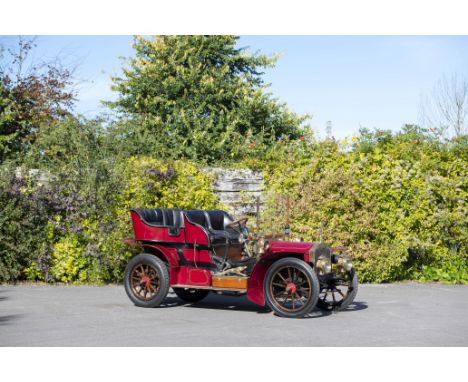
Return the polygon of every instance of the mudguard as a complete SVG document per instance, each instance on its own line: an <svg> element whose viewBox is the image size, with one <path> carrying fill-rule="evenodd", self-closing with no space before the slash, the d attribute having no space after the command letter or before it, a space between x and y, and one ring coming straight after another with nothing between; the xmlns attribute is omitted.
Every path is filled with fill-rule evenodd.
<svg viewBox="0 0 468 382"><path fill-rule="evenodd" d="M256 263L248 280L247 294L247 298L256 304L263 306L265 305L264 290L264 281L266 273L268 269L274 261L286 257L293 257L298 258L306 262L309 262L309 251L313 248L313 243L303 242L272 241L270 242L267 250L260 260Z"/></svg>

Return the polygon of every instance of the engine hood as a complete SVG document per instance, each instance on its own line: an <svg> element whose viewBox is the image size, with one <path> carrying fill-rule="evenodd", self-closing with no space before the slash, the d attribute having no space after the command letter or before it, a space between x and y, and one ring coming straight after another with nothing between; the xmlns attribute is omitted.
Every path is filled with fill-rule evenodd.
<svg viewBox="0 0 468 382"><path fill-rule="evenodd" d="M283 241L269 241L269 252L276 252L274 253L283 252L300 252L304 253L309 251L313 248L316 243L310 242Z"/></svg>

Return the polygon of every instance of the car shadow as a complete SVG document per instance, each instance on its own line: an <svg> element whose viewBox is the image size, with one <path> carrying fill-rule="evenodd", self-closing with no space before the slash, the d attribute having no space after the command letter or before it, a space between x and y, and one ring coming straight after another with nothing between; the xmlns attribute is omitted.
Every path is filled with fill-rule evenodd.
<svg viewBox="0 0 468 382"><path fill-rule="evenodd" d="M368 308L368 304L366 302L360 301L354 301L348 308L343 311L344 312L356 311L363 310Z"/></svg>
<svg viewBox="0 0 468 382"><path fill-rule="evenodd" d="M177 297L175 294L173 296L169 295L159 307L164 308L180 306L199 309L238 311L253 312L260 314L271 313L271 309L259 306L251 302L245 296L240 296L236 297L227 295L220 295L212 293L204 299L195 303L186 302ZM368 307L366 302L355 301L346 309L338 313L343 313L367 309ZM323 311L317 308L303 318L318 318L328 316L338 312L327 311Z"/></svg>
<svg viewBox="0 0 468 382"><path fill-rule="evenodd" d="M15 320L19 319L21 316L22 315L13 314L15 315L10 315L0 316L0 326L9 324L10 323Z"/></svg>
<svg viewBox="0 0 468 382"><path fill-rule="evenodd" d="M17 319L21 317L22 316L17 314L13 314L11 315L6 315L0 316L0 326L6 325ZM4 290L0 290L0 302L3 301L10 299L8 298L10 297L3 295L8 291Z"/></svg>
<svg viewBox="0 0 468 382"><path fill-rule="evenodd" d="M6 291L4 290L0 290L0 302L1 301L7 300L9 298L6 296L2 296L1 294L5 293Z"/></svg>
<svg viewBox="0 0 468 382"><path fill-rule="evenodd" d="M247 300L245 296L240 296L236 297L227 295L220 295L212 293L202 300L194 303L184 301L176 296L168 295L159 307L160 308L166 308L180 306L201 309L223 310L256 312L260 314L271 312L268 308L261 307Z"/></svg>
<svg viewBox="0 0 468 382"><path fill-rule="evenodd" d="M325 311L320 309L316 307L313 311L303 318L315 318L327 316L334 314L339 314L356 311L363 310L368 308L368 306L366 302L365 302L356 301L351 304L344 310L338 311Z"/></svg>

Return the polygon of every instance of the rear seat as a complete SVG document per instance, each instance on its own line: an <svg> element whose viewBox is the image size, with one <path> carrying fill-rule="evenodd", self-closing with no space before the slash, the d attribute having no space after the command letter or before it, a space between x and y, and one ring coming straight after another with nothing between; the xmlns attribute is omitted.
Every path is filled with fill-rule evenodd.
<svg viewBox="0 0 468 382"><path fill-rule="evenodd" d="M163 214L162 209L149 209L135 208L137 209L133 209L144 222L149 225L158 226L164 226L164 218Z"/></svg>
<svg viewBox="0 0 468 382"><path fill-rule="evenodd" d="M169 235L174 236L178 236L180 233L180 229L183 225L182 210L178 209L143 209L139 208L137 209L133 209L139 216L145 224L152 226L159 227L167 227Z"/></svg>

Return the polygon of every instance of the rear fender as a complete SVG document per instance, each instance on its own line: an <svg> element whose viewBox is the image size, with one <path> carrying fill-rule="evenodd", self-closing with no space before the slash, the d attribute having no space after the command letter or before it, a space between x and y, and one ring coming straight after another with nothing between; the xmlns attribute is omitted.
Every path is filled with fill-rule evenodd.
<svg viewBox="0 0 468 382"><path fill-rule="evenodd" d="M178 261L178 256L175 248L166 248L162 246L155 244L143 244L144 252L155 255L171 267L175 267L179 266Z"/></svg>
<svg viewBox="0 0 468 382"><path fill-rule="evenodd" d="M166 248L162 246L155 244L143 244L144 252L153 255L157 257L167 264L170 276L170 280L177 280L177 274L179 267L178 256L176 248Z"/></svg>

